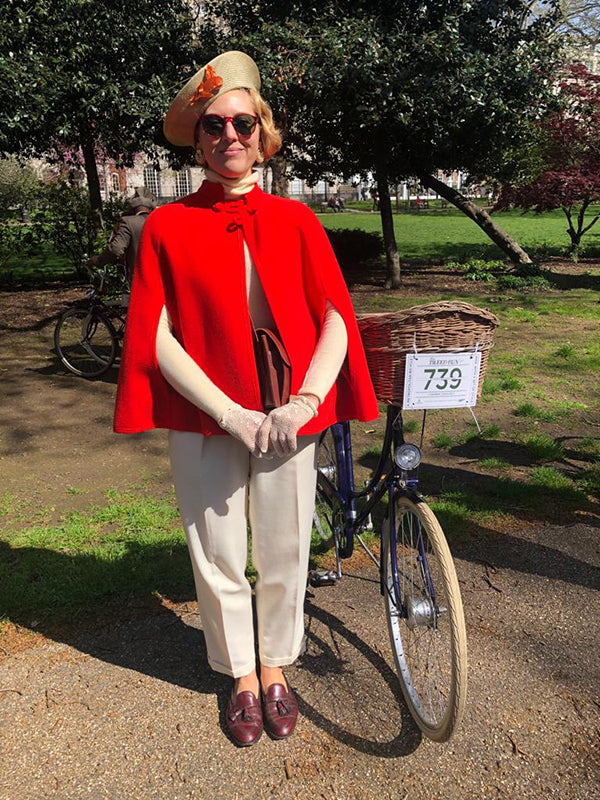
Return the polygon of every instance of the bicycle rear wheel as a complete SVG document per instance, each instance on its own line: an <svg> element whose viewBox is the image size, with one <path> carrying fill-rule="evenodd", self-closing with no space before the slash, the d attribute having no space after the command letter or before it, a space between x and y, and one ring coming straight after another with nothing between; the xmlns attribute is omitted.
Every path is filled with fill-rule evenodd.
<svg viewBox="0 0 600 800"><path fill-rule="evenodd" d="M70 371L79 376L87 378L96 378L105 373L114 363L117 350L117 334L110 320L97 309L73 308L65 312L59 319L54 332L54 342L56 351L61 361Z"/></svg>
<svg viewBox="0 0 600 800"><path fill-rule="evenodd" d="M345 468L338 461L334 438L333 429L329 428L322 435L320 439L317 457L318 470L314 522L319 534L326 540L334 539L338 556L342 558L351 557L353 550L353 537L347 534L344 509L340 500L332 494L332 489L340 493L341 481L339 470ZM337 433L343 437L343 433L337 424Z"/></svg>
<svg viewBox="0 0 600 800"><path fill-rule="evenodd" d="M314 525L321 537L326 541L333 540L334 530L338 526L339 516L341 509L339 503L327 492L325 487L330 485L335 490L339 490L339 480L336 453L331 429L327 429L321 436L317 453L317 482L315 504Z"/></svg>
<svg viewBox="0 0 600 800"><path fill-rule="evenodd" d="M467 653L465 623L458 581L452 557L443 532L434 514L426 503L413 501L401 495L395 503L396 543L392 548L389 519L384 529L384 590L385 607L392 649L403 693L412 715L423 732L434 741L442 742L450 738L462 718L466 699L467 677ZM394 572L396 572L401 601L398 607L394 585Z"/></svg>

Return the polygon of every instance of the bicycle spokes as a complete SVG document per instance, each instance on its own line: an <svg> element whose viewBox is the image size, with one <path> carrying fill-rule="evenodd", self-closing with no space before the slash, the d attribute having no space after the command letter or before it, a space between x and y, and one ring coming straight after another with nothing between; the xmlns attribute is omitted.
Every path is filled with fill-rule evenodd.
<svg viewBox="0 0 600 800"><path fill-rule="evenodd" d="M450 736L462 712L466 685L466 642L459 590L452 559L439 524L426 504L413 501L399 493L390 512L389 524L385 533L384 596L393 651L403 691L411 712L421 727L431 738L441 741Z"/></svg>
<svg viewBox="0 0 600 800"><path fill-rule="evenodd" d="M54 342L57 353L63 364L72 372L77 375L90 378L98 377L108 370L115 360L117 347L117 334L110 320L103 314L93 307L89 309L76 307L64 313L58 321L54 334Z"/></svg>

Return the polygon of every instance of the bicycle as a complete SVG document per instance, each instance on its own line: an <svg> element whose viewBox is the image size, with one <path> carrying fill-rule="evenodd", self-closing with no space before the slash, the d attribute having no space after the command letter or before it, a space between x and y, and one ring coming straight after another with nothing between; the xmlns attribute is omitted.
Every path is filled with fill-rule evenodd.
<svg viewBox="0 0 600 800"><path fill-rule="evenodd" d="M319 442L316 502L314 521L318 533L335 546L336 569L309 572L309 583L314 587L336 584L343 577L342 560L352 556L356 540L379 571L379 588L384 601L389 637L402 692L412 716L425 735L437 742L447 741L457 728L464 713L467 688L467 640L461 594L454 564L444 533L435 515L418 489L418 469L422 457L420 448L404 441L402 408L405 354L396 347L378 349L387 353L387 369L378 370L376 347L371 352L365 340L365 349L378 398L388 403L383 448L372 476L363 490L356 490L355 483L350 423L336 423L322 434ZM425 329L435 328L427 311L434 306L438 316L456 312L460 318L475 308L463 303L441 303L408 309L428 317ZM364 538L365 530L372 528L371 513L385 497L387 504L379 539L379 553ZM489 334L487 342L477 341L454 348L459 352L492 347ZM475 309L483 315L490 334L498 320L490 313ZM469 336L481 340L486 337L471 328ZM395 352L395 364L388 360L390 352ZM436 343L431 349L440 350L440 341ZM478 390L484 380L482 368Z"/></svg>
<svg viewBox="0 0 600 800"><path fill-rule="evenodd" d="M98 378L107 372L116 361L123 340L126 319L127 295L123 295L119 298L108 300L103 299L107 277L107 265L95 272L88 267L92 281L91 287L87 290L85 299L78 302L59 317L54 332L54 342L55 350L61 362L68 370L76 375L89 379Z"/></svg>

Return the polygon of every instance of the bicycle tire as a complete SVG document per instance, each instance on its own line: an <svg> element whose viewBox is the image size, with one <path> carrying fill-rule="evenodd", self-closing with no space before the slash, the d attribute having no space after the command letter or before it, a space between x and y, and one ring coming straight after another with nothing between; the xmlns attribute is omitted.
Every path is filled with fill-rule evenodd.
<svg viewBox="0 0 600 800"><path fill-rule="evenodd" d="M63 365L75 375L90 379L99 377L107 372L115 361L117 350L117 334L110 320L101 312L93 308L73 308L66 311L58 320L54 333L54 343L56 352Z"/></svg>
<svg viewBox="0 0 600 800"><path fill-rule="evenodd" d="M425 502L414 502L405 495L395 499L396 552L391 552L389 518L384 527L384 600L391 645L402 691L412 716L425 735L437 742L447 741L459 725L464 712L467 689L467 649L465 624L461 596L453 560L443 531L433 512ZM392 557L396 560L402 607L399 614L393 588ZM423 542L423 549L418 548L419 532ZM423 551L428 568L423 568Z"/></svg>
<svg viewBox="0 0 600 800"><path fill-rule="evenodd" d="M335 490L339 489L339 480L336 454L331 429L327 429L320 437L317 455L317 480L314 517L314 526L320 535L325 541L333 543L341 513L341 507L336 501L331 499L328 493L324 491L323 486L325 480L332 485Z"/></svg>

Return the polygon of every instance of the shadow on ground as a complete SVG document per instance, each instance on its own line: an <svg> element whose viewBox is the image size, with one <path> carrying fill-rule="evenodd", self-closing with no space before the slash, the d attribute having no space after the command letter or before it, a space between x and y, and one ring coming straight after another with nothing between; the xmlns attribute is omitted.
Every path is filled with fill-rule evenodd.
<svg viewBox="0 0 600 800"><path fill-rule="evenodd" d="M396 675L381 654L371 646L354 626L318 605L309 593L306 606L308 618L306 651L295 666L298 701L301 713L318 727L352 748L365 753L387 757L397 757L412 752L419 745L420 735L398 693ZM221 726L225 731L225 711L231 685L230 678L212 671L208 665L205 641L193 603L188 601L192 591L163 585L153 596L132 597L99 613L63 611L46 620L38 607L9 614L12 620L98 659L198 693L216 695L219 705ZM29 585L42 587L48 582L50 569L56 579L56 591L60 592L58 578L66 582L78 577L80 581L98 580L97 567L92 558L29 549L24 560L18 550L2 545L1 558L5 578L27 564ZM372 697L355 709L349 708L348 697L369 697L373 683L382 684L377 690L378 701ZM186 556L184 544L176 556Z"/></svg>

